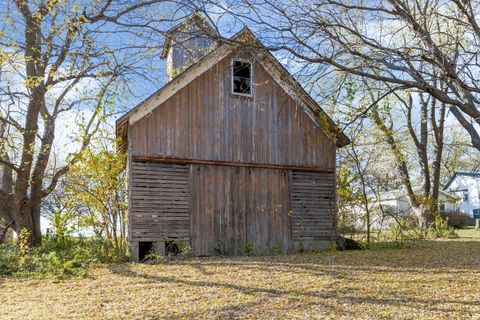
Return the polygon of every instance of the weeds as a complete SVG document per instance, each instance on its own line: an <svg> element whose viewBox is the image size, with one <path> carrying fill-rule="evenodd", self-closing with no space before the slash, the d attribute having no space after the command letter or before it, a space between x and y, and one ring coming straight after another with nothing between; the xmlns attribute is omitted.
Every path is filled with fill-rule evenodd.
<svg viewBox="0 0 480 320"><path fill-rule="evenodd" d="M20 240L17 245L6 245L0 246L0 275L5 275L24 276L36 278L52 277L83 276L87 273L87 268L96 264L127 261L130 259L125 252L119 252L111 248L104 240L98 239L74 238L65 238L60 241L56 238L44 239L41 246L35 247L29 247Z"/></svg>

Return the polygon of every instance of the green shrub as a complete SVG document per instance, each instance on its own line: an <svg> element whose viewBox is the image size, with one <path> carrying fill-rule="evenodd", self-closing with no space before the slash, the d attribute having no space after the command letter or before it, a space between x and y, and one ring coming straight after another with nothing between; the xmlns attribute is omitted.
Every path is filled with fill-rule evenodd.
<svg viewBox="0 0 480 320"><path fill-rule="evenodd" d="M273 254L277 255L282 253L282 247L280 243L274 243L270 245L270 250Z"/></svg>
<svg viewBox="0 0 480 320"><path fill-rule="evenodd" d="M417 219L414 215L410 214L408 215L402 216L397 218L397 221L393 222L391 226L389 227L392 227L392 225L400 226L402 228L408 230L410 230L418 228L418 224Z"/></svg>
<svg viewBox="0 0 480 320"><path fill-rule="evenodd" d="M150 250L145 256L143 260L143 262L151 263L153 264L163 262L165 261L165 257L161 254L159 252L158 244L155 242L154 242Z"/></svg>
<svg viewBox="0 0 480 320"><path fill-rule="evenodd" d="M143 262L151 263L153 264L163 262L165 261L165 257L157 252L157 251L153 249L147 254L146 254L143 260Z"/></svg>
<svg viewBox="0 0 480 320"><path fill-rule="evenodd" d="M244 254L247 255L251 255L253 253L254 245L251 243L245 243L244 246Z"/></svg>
<svg viewBox="0 0 480 320"><path fill-rule="evenodd" d="M175 241L175 242L178 247L180 251L180 255L185 256L191 256L192 254L192 249L189 245L182 241L179 240Z"/></svg>
<svg viewBox="0 0 480 320"><path fill-rule="evenodd" d="M402 217L398 217L395 222L391 223L388 230L387 234L389 235L388 239L384 239L384 240L396 242L408 240L419 240L422 238L422 234L418 228L416 220L414 216L410 215Z"/></svg>
<svg viewBox="0 0 480 320"><path fill-rule="evenodd" d="M27 247L20 243L15 246L0 246L0 275L10 275L40 277L53 276L57 277L72 276L81 276L85 275L88 268L93 265L103 263L127 261L129 259L124 252L119 253L108 245L106 241L99 239L73 238L67 237L62 239L56 238L44 239L41 246L37 247Z"/></svg>
<svg viewBox="0 0 480 320"><path fill-rule="evenodd" d="M427 237L432 238L458 238L458 235L452 227L447 224L448 219L445 219L442 215L438 214L437 213L434 217L434 222L431 223L428 228L426 234Z"/></svg>
<svg viewBox="0 0 480 320"><path fill-rule="evenodd" d="M455 231L455 229L446 225L442 227L432 227L428 228L427 233L428 237L433 238L458 238L459 236Z"/></svg>
<svg viewBox="0 0 480 320"><path fill-rule="evenodd" d="M19 254L15 247L11 245L0 245L0 275L7 275L15 273L18 269Z"/></svg>

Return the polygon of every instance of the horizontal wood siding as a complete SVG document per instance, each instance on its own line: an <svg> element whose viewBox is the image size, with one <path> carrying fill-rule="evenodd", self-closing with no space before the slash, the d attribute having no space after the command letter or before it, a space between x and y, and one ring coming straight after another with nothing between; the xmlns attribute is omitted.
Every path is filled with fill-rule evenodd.
<svg viewBox="0 0 480 320"><path fill-rule="evenodd" d="M335 233L336 224L335 221L336 214L335 205L335 174L326 173L292 172L292 184L291 188L292 208L293 240L301 242L304 241L331 240Z"/></svg>
<svg viewBox="0 0 480 320"><path fill-rule="evenodd" d="M281 252L287 252L291 250L291 234L289 184L290 172L285 170L217 166L209 165L191 165L192 186L191 190L192 212L191 224L192 240L192 247L195 254L200 255L229 254L242 254L250 252L254 254Z"/></svg>
<svg viewBox="0 0 480 320"><path fill-rule="evenodd" d="M182 165L139 162L134 162L131 164L130 185L129 231L130 241L152 241L161 240L165 238L174 238L181 239L189 243L190 239L190 196L189 173L189 166Z"/></svg>
<svg viewBox="0 0 480 320"><path fill-rule="evenodd" d="M335 154L335 144L300 108L288 94L283 91L266 72L259 62L254 62L253 75L253 98L235 96L231 94L230 62L233 57L249 58L248 53L235 53L222 60L158 107L154 111L131 126L129 130L129 153L133 156L170 157L185 159L212 160L242 163L255 163L315 167L334 169Z"/></svg>

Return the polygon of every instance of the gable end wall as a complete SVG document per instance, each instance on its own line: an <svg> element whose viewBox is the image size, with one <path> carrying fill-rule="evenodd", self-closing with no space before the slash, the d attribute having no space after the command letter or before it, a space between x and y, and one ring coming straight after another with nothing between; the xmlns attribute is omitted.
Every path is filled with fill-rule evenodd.
<svg viewBox="0 0 480 320"><path fill-rule="evenodd" d="M156 108L153 112L131 125L129 131L129 152L131 156L187 159L249 163L298 166L333 169L335 160L335 145L332 139L326 136L300 108L289 95L282 90L264 69L259 61L254 61L254 98L248 98L231 95L231 85L230 62L232 58L254 59L247 51L229 55Z"/></svg>

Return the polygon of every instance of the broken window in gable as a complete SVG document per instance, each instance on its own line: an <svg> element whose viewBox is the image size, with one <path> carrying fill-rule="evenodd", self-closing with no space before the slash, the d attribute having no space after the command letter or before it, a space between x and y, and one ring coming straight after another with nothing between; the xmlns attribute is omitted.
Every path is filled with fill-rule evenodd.
<svg viewBox="0 0 480 320"><path fill-rule="evenodd" d="M252 71L251 64L248 62L234 60L232 64L232 76L233 74L232 85L233 93L237 94L248 95L250 96L252 94L251 83Z"/></svg>

